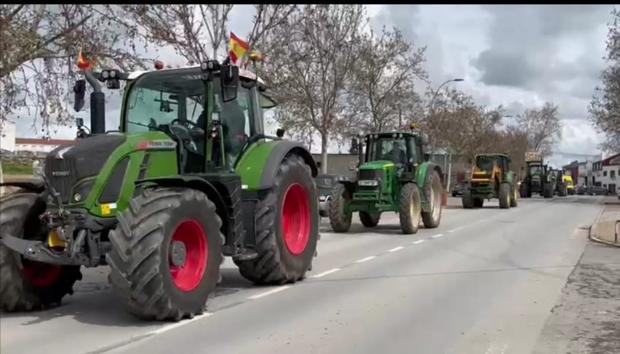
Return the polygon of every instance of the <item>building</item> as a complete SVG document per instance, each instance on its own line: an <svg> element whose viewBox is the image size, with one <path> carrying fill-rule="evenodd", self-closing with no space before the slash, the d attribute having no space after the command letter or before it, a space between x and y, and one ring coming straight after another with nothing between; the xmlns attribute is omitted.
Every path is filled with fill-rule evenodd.
<svg viewBox="0 0 620 354"><path fill-rule="evenodd" d="M619 188L620 180L620 152L607 158L593 163L594 185L597 186L601 186L609 190L612 194L616 194L616 189Z"/></svg>
<svg viewBox="0 0 620 354"><path fill-rule="evenodd" d="M14 149L13 151L18 152L31 152L37 154L43 155L49 153L54 149L59 146L66 145L74 143L74 140L54 139L25 138L15 138Z"/></svg>
<svg viewBox="0 0 620 354"><path fill-rule="evenodd" d="M580 162L576 160L569 164L562 167L566 175L571 175L575 186L593 186L595 177L593 171L593 166L594 162L592 160L588 160Z"/></svg>

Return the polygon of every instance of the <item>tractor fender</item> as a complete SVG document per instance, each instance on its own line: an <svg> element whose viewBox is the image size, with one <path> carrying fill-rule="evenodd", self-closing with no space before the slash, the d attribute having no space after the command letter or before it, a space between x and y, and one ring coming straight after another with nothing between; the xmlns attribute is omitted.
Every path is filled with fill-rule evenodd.
<svg viewBox="0 0 620 354"><path fill-rule="evenodd" d="M276 143L271 152L263 168L260 183L260 189L266 189L270 188L274 185L276 176L280 166L285 158L290 155L297 155L303 158L307 165L309 165L311 169L313 178L318 175L318 169L312 156L308 150L300 143L291 141L281 140Z"/></svg>
<svg viewBox="0 0 620 354"><path fill-rule="evenodd" d="M41 193L46 190L45 184L41 181L37 181L31 180L33 181L12 181L8 182L0 183L0 186L6 186L17 187L22 188L31 192L37 193Z"/></svg>
<svg viewBox="0 0 620 354"><path fill-rule="evenodd" d="M206 194L209 199L216 205L216 210L222 221L222 229L225 235L229 235L228 233L230 230L228 223L228 209L221 191L220 191L210 182L202 178L194 176L177 175L177 176L158 177L139 180L135 182L136 186L136 191L153 186L151 184L164 187L183 187L198 190Z"/></svg>

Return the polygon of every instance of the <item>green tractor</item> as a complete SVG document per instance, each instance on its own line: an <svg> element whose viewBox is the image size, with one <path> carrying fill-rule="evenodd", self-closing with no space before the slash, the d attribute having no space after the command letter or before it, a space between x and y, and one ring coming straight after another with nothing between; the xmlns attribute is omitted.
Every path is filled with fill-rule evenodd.
<svg viewBox="0 0 620 354"><path fill-rule="evenodd" d="M563 176L563 171L560 169L551 169L550 172L554 193L558 193L556 194L561 197L566 197L568 194L567 183L564 181Z"/></svg>
<svg viewBox="0 0 620 354"><path fill-rule="evenodd" d="M308 150L298 143L282 139L283 131L274 136L264 135L263 111L274 106L262 81L252 73L230 64L210 60L193 67L126 74L116 70L83 73L94 91L91 95L91 132L86 133L83 126L74 144L57 148L46 157L40 183L12 183L22 188L0 200L0 306L7 311L31 310L59 303L64 296L72 293L74 283L82 277L80 267L110 266L109 281L130 312L142 319L177 321L203 312L209 295L221 280L219 270L224 256L231 256L242 276L257 284L282 284L300 281L311 267L319 236L318 195L314 178L317 174L316 164ZM127 80L121 108L119 131L105 132L104 98L99 82L105 82L108 88L120 88L120 80ZM85 80L78 80L75 87L77 111L84 103Z"/></svg>
<svg viewBox="0 0 620 354"><path fill-rule="evenodd" d="M353 213L358 212L361 223L366 227L374 227L378 224L382 212L398 212L403 234L416 234L421 220L426 228L434 228L439 225L442 211L443 183L443 175L439 166L428 161L429 155L423 153L423 137L416 133L400 132L384 132L365 135L366 153L363 152L363 140L359 141L359 162L357 174L353 179L341 180L337 183L332 191L328 212L331 226L335 232L347 232L350 227Z"/></svg>
<svg viewBox="0 0 620 354"><path fill-rule="evenodd" d="M474 161L469 178L465 184L462 199L462 204L464 208L483 207L484 199L498 198L500 208L505 208L516 207L518 204L518 194L517 179L515 173L509 169L510 159L506 154L491 153L493 154L479 154L475 156Z"/></svg>
<svg viewBox="0 0 620 354"><path fill-rule="evenodd" d="M542 159L538 160L534 160L526 161L526 167L525 175L520 185L520 194L522 198L531 198L532 193L537 193L546 198L552 198L554 193L554 186L548 166L544 164Z"/></svg>

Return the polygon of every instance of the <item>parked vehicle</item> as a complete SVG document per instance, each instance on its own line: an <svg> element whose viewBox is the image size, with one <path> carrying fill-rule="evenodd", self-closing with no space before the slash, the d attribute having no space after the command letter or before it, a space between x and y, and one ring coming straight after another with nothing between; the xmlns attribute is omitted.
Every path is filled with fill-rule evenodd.
<svg viewBox="0 0 620 354"><path fill-rule="evenodd" d="M341 177L334 175L326 175L320 175L315 178L317 186L319 197L319 213L321 217L327 217L328 215L329 202L331 199L331 192L334 186Z"/></svg>
<svg viewBox="0 0 620 354"><path fill-rule="evenodd" d="M460 196L464 195L463 194L464 186L462 183L457 183L453 188L451 193L453 197Z"/></svg>

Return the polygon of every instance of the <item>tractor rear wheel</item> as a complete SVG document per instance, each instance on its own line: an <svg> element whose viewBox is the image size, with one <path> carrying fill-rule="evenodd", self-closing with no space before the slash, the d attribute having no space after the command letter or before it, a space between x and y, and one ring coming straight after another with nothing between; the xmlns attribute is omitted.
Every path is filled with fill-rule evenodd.
<svg viewBox="0 0 620 354"><path fill-rule="evenodd" d="M62 266L37 262L26 259L17 253L0 244L0 307L8 312L21 311L27 311L49 307L54 304L60 304L63 297L68 294L72 294L74 282L82 278L79 266ZM47 236L47 229L37 217L46 210L45 200L39 194L23 191L19 191L3 197L0 201L0 230L16 237L45 241Z"/></svg>
<svg viewBox="0 0 620 354"><path fill-rule="evenodd" d="M362 211L359 212L359 217L362 224L366 227L374 227L378 225L380 218L380 214L378 213L369 213Z"/></svg>
<svg viewBox="0 0 620 354"><path fill-rule="evenodd" d="M546 198L552 198L553 196L553 187L551 183L547 183L543 185L543 197Z"/></svg>
<svg viewBox="0 0 620 354"><path fill-rule="evenodd" d="M176 187L168 188L147 189L131 201L129 207L118 216L118 227L110 232L111 250L105 258L111 269L109 279L112 286L123 299L129 311L142 319L171 320L177 321L203 312L208 296L214 289L219 277L219 269L223 259L221 249L224 236L220 231L221 219L217 214L215 206L204 193L196 190Z"/></svg>
<svg viewBox="0 0 620 354"><path fill-rule="evenodd" d="M474 202L470 188L465 188L463 192L462 199L462 204L463 208L465 208L469 209L474 207Z"/></svg>
<svg viewBox="0 0 620 354"><path fill-rule="evenodd" d="M476 208L482 208L484 204L484 200L483 198L475 197L477 198L473 198L473 206Z"/></svg>
<svg viewBox="0 0 620 354"><path fill-rule="evenodd" d="M418 230L421 219L421 196L417 185L413 183L405 183L401 189L400 197L399 214L400 224L403 234L415 234Z"/></svg>
<svg viewBox="0 0 620 354"><path fill-rule="evenodd" d="M517 188L513 188L513 192L511 195L510 203L510 207L517 207L518 205L519 192L518 192Z"/></svg>
<svg viewBox="0 0 620 354"><path fill-rule="evenodd" d="M311 268L313 258L316 254L316 249L319 236L318 229L319 219L316 186L310 168L300 156L292 155L284 160L280 166L276 177L274 187L266 197L258 202L256 213L256 250L258 255L255 259L235 261L243 277L258 284L279 284L290 283L303 279L307 270Z"/></svg>
<svg viewBox="0 0 620 354"><path fill-rule="evenodd" d="M503 209L510 208L511 191L510 184L508 183L501 183L499 187L499 207Z"/></svg>
<svg viewBox="0 0 620 354"><path fill-rule="evenodd" d="M334 232L340 233L348 231L351 225L352 213L346 211L346 205L350 203L351 197L343 184L339 183L333 188L328 208L329 218L331 226Z"/></svg>
<svg viewBox="0 0 620 354"><path fill-rule="evenodd" d="M442 200L443 188L440 177L437 171L433 170L426 182L427 186L428 186L426 190L430 208L429 212L422 211L421 214L425 228L435 228L439 226L442 212Z"/></svg>

